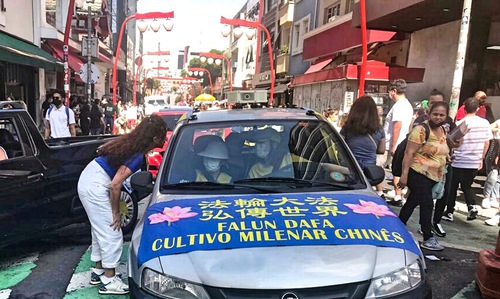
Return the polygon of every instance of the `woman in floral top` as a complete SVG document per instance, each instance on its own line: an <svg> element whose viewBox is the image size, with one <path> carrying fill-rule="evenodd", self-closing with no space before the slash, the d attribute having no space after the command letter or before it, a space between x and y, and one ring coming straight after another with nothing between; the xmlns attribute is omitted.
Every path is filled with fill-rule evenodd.
<svg viewBox="0 0 500 299"><path fill-rule="evenodd" d="M407 184L410 190L410 194L406 202L402 208L399 217L402 222L406 224L415 208L420 205L420 221L421 227L424 237L424 241L421 246L430 250L442 250L443 248L437 241L433 235L432 230L432 215L433 207L432 188L444 175L447 160L449 153L449 149L446 139L446 133L442 126L446 119L449 109L448 104L444 102L437 102L432 105L429 112L429 120L413 128L408 137L408 141L403 160L402 172L399 187L404 188ZM423 125L427 125L429 129L428 139L426 141L426 130Z"/></svg>

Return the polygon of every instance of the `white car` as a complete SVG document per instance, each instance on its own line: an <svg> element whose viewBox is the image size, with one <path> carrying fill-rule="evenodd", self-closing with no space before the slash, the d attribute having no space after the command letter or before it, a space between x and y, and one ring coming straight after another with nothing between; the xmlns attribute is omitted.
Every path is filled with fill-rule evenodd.
<svg viewBox="0 0 500 299"><path fill-rule="evenodd" d="M165 98L166 97L158 96L150 96L145 98L145 102L144 104L145 108L145 112L144 112L147 116L152 114L155 112L157 112L167 106L167 102Z"/></svg>
<svg viewBox="0 0 500 299"><path fill-rule="evenodd" d="M342 139L323 117L311 110L261 108L197 112L178 124L171 138L154 186L148 173L135 174L131 181L135 189L149 189L152 195L145 215L133 233L128 262L131 298L271 298L294 299L317 298L432 298L431 291L426 279L424 258L417 243L393 211L372 190L371 186L384 180L384 171L376 166L367 167L362 171ZM217 164L219 173L213 176L213 165ZM261 150L271 144L271 153Z"/></svg>

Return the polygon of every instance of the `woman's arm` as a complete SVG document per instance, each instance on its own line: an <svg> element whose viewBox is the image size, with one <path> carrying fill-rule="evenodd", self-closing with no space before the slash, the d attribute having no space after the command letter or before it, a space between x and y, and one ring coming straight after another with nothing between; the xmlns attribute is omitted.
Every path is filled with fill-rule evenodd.
<svg viewBox="0 0 500 299"><path fill-rule="evenodd" d="M113 223L109 226L113 226L114 230L119 230L121 227L121 221L119 205L120 199L120 195L122 187L123 182L131 175L132 175L132 171L126 166L122 165L118 170L111 182L110 189L110 198L113 216Z"/></svg>
<svg viewBox="0 0 500 299"><path fill-rule="evenodd" d="M402 189L406 186L408 177L409 170L415 154L421 146L422 145L408 140L402 164L402 172L398 186Z"/></svg>
<svg viewBox="0 0 500 299"><path fill-rule="evenodd" d="M379 142L377 146L377 154L384 154L386 150L386 141L385 137L383 138L379 141Z"/></svg>

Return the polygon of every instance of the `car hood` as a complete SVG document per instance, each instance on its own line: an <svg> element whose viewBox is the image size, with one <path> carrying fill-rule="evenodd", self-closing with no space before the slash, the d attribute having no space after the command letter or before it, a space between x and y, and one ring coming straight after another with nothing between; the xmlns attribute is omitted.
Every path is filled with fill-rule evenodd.
<svg viewBox="0 0 500 299"><path fill-rule="evenodd" d="M153 270L175 277L200 284L223 288L262 289L305 288L327 286L371 280L369 279L404 267L407 263L404 249L384 248L367 245L356 245L354 246L295 246L235 249L230 250L198 251L182 254L159 257L160 264L155 261L149 261L147 268L154 264L162 268ZM418 258L414 254L413 259Z"/></svg>

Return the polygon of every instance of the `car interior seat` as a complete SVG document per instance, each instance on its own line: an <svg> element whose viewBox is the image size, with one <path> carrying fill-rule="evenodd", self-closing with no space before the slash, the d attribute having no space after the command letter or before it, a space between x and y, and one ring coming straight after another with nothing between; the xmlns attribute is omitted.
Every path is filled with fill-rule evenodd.
<svg viewBox="0 0 500 299"><path fill-rule="evenodd" d="M15 139L10 131L6 129L0 129L0 145L4 148L6 152L8 157L11 158L21 156L23 155L22 147L20 143L16 140Z"/></svg>
<svg viewBox="0 0 500 299"><path fill-rule="evenodd" d="M247 171L248 166L247 162L248 160L246 156L245 158L242 152L244 145L244 134L240 133L232 132L225 138L225 142L228 149L229 158L226 165L226 172L232 177L234 181L244 178Z"/></svg>

